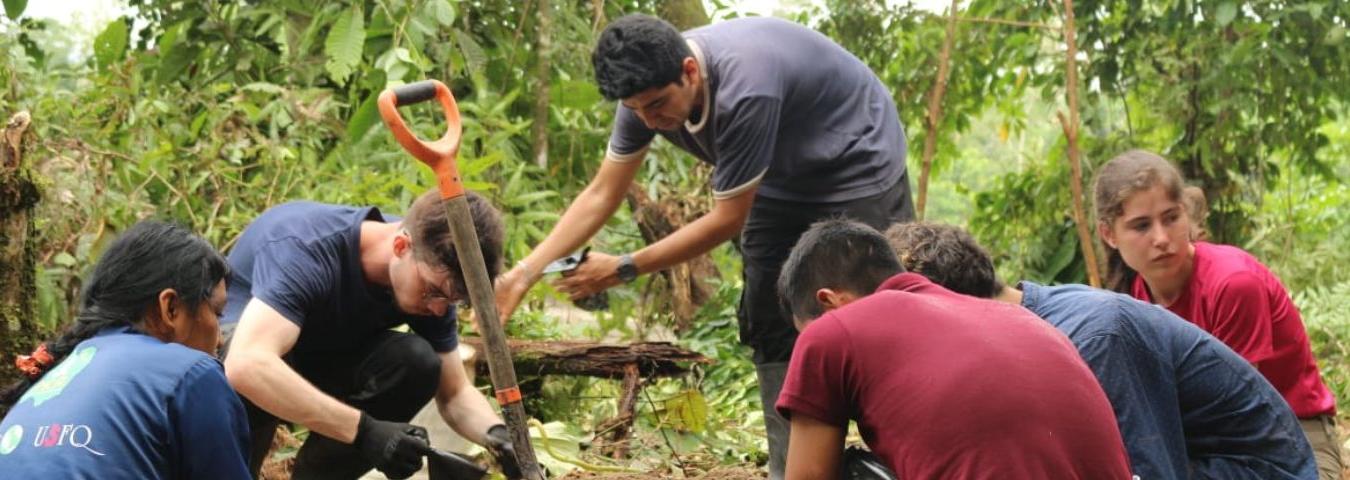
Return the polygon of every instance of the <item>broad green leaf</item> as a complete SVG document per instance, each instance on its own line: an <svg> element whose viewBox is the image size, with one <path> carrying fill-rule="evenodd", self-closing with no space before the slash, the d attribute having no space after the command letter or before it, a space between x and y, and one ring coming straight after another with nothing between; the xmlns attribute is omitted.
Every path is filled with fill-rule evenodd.
<svg viewBox="0 0 1350 480"><path fill-rule="evenodd" d="M105 68L109 65L123 59L128 43L128 30L126 21L119 17L108 24L105 28L95 39L94 46L96 62L100 68Z"/></svg>
<svg viewBox="0 0 1350 480"><path fill-rule="evenodd" d="M426 9L430 16L434 18L441 26L448 26L452 25L456 18L456 11L454 6L447 0L429 0L426 6Z"/></svg>
<svg viewBox="0 0 1350 480"><path fill-rule="evenodd" d="M665 407L670 421L674 423L677 428L700 434L705 429L707 421L707 406L706 401L699 391L695 389L689 389L665 401Z"/></svg>
<svg viewBox="0 0 1350 480"><path fill-rule="evenodd" d="M1237 11L1237 6L1232 3L1225 3L1218 6L1216 13L1215 19L1219 26L1227 26L1236 17Z"/></svg>
<svg viewBox="0 0 1350 480"><path fill-rule="evenodd" d="M346 82L360 62L365 39L364 22L364 17L360 8L350 10L349 14L340 16L331 29L327 38L324 51L327 58L325 67L331 78L339 84Z"/></svg>
<svg viewBox="0 0 1350 480"><path fill-rule="evenodd" d="M1328 30L1324 42L1329 45L1338 45L1347 38L1347 28L1340 26L1334 26Z"/></svg>
<svg viewBox="0 0 1350 480"><path fill-rule="evenodd" d="M53 257L53 262L60 266L67 267L72 267L76 265L77 261L73 256L66 252L60 252Z"/></svg>
<svg viewBox="0 0 1350 480"><path fill-rule="evenodd" d="M588 109L598 103L605 102L594 83L590 81L582 81L573 79L554 82L550 87L551 100L553 104L561 107L584 110Z"/></svg>
<svg viewBox="0 0 1350 480"><path fill-rule="evenodd" d="M27 0L3 0L3 4L5 9L6 15L12 20L17 20L26 8Z"/></svg>
<svg viewBox="0 0 1350 480"><path fill-rule="evenodd" d="M477 75L484 71L485 64L487 61L487 55L482 47L474 40L472 36L456 28L455 33L455 37L463 54L465 61L467 70L472 74Z"/></svg>
<svg viewBox="0 0 1350 480"><path fill-rule="evenodd" d="M1043 273L1046 280L1053 279L1077 257L1079 244L1074 228L1065 228L1058 245Z"/></svg>
<svg viewBox="0 0 1350 480"><path fill-rule="evenodd" d="M377 103L379 91L370 93L356 110L347 124L345 135L346 142L355 143L361 141L377 122L379 118Z"/></svg>

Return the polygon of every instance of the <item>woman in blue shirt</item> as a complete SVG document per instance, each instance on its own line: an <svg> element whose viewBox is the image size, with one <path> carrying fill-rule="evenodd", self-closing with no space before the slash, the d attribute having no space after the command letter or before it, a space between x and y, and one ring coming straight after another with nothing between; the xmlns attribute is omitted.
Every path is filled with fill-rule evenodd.
<svg viewBox="0 0 1350 480"><path fill-rule="evenodd" d="M225 282L229 267L208 242L180 226L148 221L134 225L108 247L85 285L79 317L60 337L38 346L31 355L20 356L15 363L27 377L0 393L0 409L6 410L0 429L0 471L13 478L190 479L248 479L245 451L248 429L242 404L227 382L215 354L219 341L218 317L226 302Z"/></svg>

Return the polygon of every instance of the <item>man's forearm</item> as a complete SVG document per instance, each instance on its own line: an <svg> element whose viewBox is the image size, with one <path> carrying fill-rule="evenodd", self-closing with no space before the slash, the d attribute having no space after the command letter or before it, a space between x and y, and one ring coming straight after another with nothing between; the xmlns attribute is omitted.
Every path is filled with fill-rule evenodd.
<svg viewBox="0 0 1350 480"><path fill-rule="evenodd" d="M523 261L530 266L530 275L537 277L546 264L570 254L578 249L596 234L621 203L622 197L616 200L588 189L578 196L563 214L551 232Z"/></svg>
<svg viewBox="0 0 1350 480"><path fill-rule="evenodd" d="M325 394L308 382L278 357L273 355L234 352L227 360L227 372L231 385L243 396L262 409L280 418L306 427L311 431L345 443L352 443L355 439L361 412Z"/></svg>
<svg viewBox="0 0 1350 480"><path fill-rule="evenodd" d="M643 274L662 270L689 260L706 253L734 237L739 232L745 221L745 214L738 208L715 208L711 212L680 228L666 237L632 254L635 264Z"/></svg>
<svg viewBox="0 0 1350 480"><path fill-rule="evenodd" d="M453 396L443 399L437 398L439 412L444 421L462 437L480 445L485 443L485 434L491 426L502 422L482 393L470 386L466 386L457 391Z"/></svg>
<svg viewBox="0 0 1350 480"><path fill-rule="evenodd" d="M537 277L545 264L572 253L594 236L619 207L639 168L641 160L625 163L604 160L597 174L588 185L572 202L549 234L524 260L530 267L530 276Z"/></svg>

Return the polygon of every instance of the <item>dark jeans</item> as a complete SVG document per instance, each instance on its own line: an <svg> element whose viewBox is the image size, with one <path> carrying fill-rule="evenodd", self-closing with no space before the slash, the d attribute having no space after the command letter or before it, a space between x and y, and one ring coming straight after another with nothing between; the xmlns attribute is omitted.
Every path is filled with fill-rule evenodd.
<svg viewBox="0 0 1350 480"><path fill-rule="evenodd" d="M777 293L776 285L782 266L799 237L816 221L839 217L856 220L883 231L893 223L911 221L914 217L907 174L888 190L872 196L852 201L819 204L776 200L762 197L756 198L737 246L742 256L744 285L738 312L741 342L752 347L757 376L760 382L761 398L770 450L770 480L781 479L784 471L788 442L788 422L775 410L774 405L782 386L797 334L794 322L787 317Z"/></svg>
<svg viewBox="0 0 1350 480"><path fill-rule="evenodd" d="M309 382L325 393L380 420L407 422L433 397L439 382L442 362L427 341L413 334L390 331L384 331L371 337L370 341L353 351L334 353L293 352L285 357L287 363ZM310 479L356 479L374 467L355 447L312 432L297 454L292 478L297 480ZM251 431L250 468L256 479L270 447L279 419L244 399Z"/></svg>

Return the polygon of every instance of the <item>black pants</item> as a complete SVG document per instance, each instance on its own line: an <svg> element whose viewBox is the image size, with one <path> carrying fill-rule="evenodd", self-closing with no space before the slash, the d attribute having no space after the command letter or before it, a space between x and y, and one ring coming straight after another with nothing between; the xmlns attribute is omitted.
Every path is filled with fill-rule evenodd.
<svg viewBox="0 0 1350 480"><path fill-rule="evenodd" d="M793 321L786 317L777 294L776 285L782 266L799 237L815 222L832 218L846 218L859 221L883 232L892 223L910 221L915 217L906 173L889 190L861 199L832 203L808 203L777 200L761 197L755 199L738 245L742 256L744 285L738 312L741 342L755 349L753 361L757 364L788 362L797 334Z"/></svg>
<svg viewBox="0 0 1350 480"><path fill-rule="evenodd" d="M286 356L287 363L309 382L325 393L380 420L407 422L434 396L441 372L441 360L427 341L413 334L385 331L374 336L358 349L347 352L322 354L293 352ZM354 446L312 432L298 453L292 476L294 480L313 479L356 479L374 467ZM250 468L256 479L270 447L279 419L244 398L251 431Z"/></svg>

